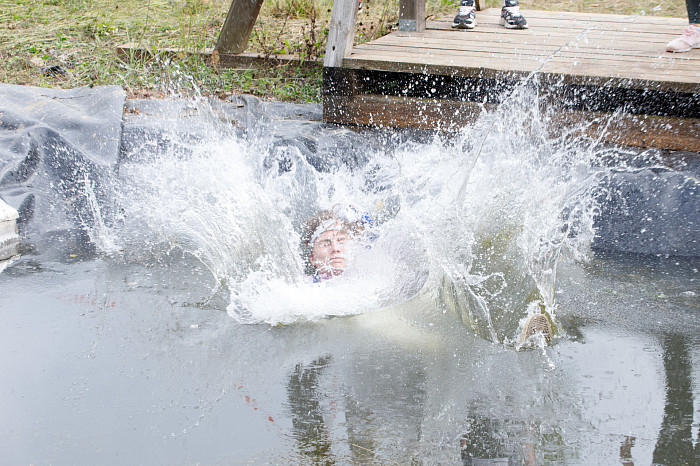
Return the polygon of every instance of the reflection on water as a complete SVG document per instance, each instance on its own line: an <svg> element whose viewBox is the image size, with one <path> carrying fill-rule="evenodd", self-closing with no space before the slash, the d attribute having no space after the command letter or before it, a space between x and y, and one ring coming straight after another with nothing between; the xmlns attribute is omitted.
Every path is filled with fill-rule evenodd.
<svg viewBox="0 0 700 466"><path fill-rule="evenodd" d="M357 349L352 349L355 358L347 364L348 355L336 355L337 363L331 355L323 356L305 365L297 364L291 373L287 387L288 407L294 427L292 435L297 442L299 452L312 463L350 462L354 464L393 462L408 463L417 460L416 446L422 441L421 425L425 414L427 400L425 391L426 375L422 361L413 355L383 354L374 351L369 354L357 353ZM376 357L383 360L378 366Z"/></svg>
<svg viewBox="0 0 700 466"><path fill-rule="evenodd" d="M534 440L524 444L520 443L523 439L518 428L527 429L527 426L508 426L507 421L478 417L468 419L467 429L460 439L460 449L462 461L465 466L482 465L502 465L535 464L534 447Z"/></svg>
<svg viewBox="0 0 700 466"><path fill-rule="evenodd" d="M324 424L323 411L321 404L323 395L319 390L319 374L330 362L331 358L329 356L320 358L311 363L309 367L305 368L298 364L290 378L288 386L290 408L294 430L294 436L299 444L299 451L304 455L315 461L325 458L331 458L331 443L329 439L328 427Z"/></svg>
<svg viewBox="0 0 700 466"><path fill-rule="evenodd" d="M698 361L693 361L691 348L698 345L682 335L666 334L661 337L661 347L665 380L663 416L653 450L652 463L661 465L682 464L697 464L700 460L700 434L694 420L695 395L693 391L693 366ZM542 463L538 461L536 451L548 450L548 454L544 458L546 464L568 464L573 460L550 446L567 442L561 431L544 434L540 425L476 416L467 420L465 431L460 438L460 448L463 465L503 465L521 464L532 465ZM619 449L619 464L635 465L635 445L638 439L632 435L623 435ZM632 404L643 400L631 399Z"/></svg>
<svg viewBox="0 0 700 466"><path fill-rule="evenodd" d="M632 449L635 444L635 437L631 436L625 436L620 447L620 464L627 466L633 466L634 464L632 453Z"/></svg>
<svg viewBox="0 0 700 466"><path fill-rule="evenodd" d="M693 440L694 408L693 383L692 371L693 365L689 343L683 336L669 334L662 337L663 358L666 381L666 398L662 423L653 455L653 463L658 464L700 464L700 431L696 430L697 437Z"/></svg>

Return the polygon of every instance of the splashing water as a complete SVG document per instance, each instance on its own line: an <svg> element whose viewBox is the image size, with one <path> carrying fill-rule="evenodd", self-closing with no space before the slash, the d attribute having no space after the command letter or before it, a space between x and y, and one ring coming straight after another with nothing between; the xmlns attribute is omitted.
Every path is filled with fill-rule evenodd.
<svg viewBox="0 0 700 466"><path fill-rule="evenodd" d="M420 296L437 311L449 309L481 335L493 341L511 342L527 312L544 311L554 318L556 265L562 255L584 260L593 237L594 194L605 171L593 163L603 149L569 135L550 136L547 115L539 110L536 96L523 86L494 112L484 112L476 122L455 136L436 136L426 142L401 135L367 131L362 133L318 125L292 140L272 123L244 137L220 121L200 102L199 111L206 115L203 136L195 139L171 132L165 149L146 141L122 164L115 181L120 217L110 232L117 246L135 257L164 254L176 247L199 259L212 272L217 287L230 294L228 313L240 322L275 324L362 313ZM300 245L300 231L305 220L319 211L347 201L364 208L374 218L373 243L354 247L349 268L340 278L314 284L307 275Z"/></svg>

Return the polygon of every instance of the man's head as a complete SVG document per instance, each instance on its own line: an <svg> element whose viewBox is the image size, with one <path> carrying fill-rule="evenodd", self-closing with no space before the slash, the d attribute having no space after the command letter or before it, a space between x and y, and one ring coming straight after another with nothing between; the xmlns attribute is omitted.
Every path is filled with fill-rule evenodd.
<svg viewBox="0 0 700 466"><path fill-rule="evenodd" d="M338 275L345 271L347 258L346 251L347 245L353 239L345 229L331 229L323 232L317 237L313 243L309 257L310 264L317 270L329 272L333 275Z"/></svg>
<svg viewBox="0 0 700 466"><path fill-rule="evenodd" d="M335 208L333 211L324 211L306 222L302 238L302 246L308 257L308 261L314 271L327 273L333 275L341 275L347 266L347 248L349 244L364 228L364 224L356 221L351 222L344 218L338 216Z"/></svg>

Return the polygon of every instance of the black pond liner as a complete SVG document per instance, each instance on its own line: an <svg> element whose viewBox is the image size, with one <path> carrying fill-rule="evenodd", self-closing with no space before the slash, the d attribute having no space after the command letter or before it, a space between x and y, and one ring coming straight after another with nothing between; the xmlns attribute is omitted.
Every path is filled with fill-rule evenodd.
<svg viewBox="0 0 700 466"><path fill-rule="evenodd" d="M198 138L198 126L186 117L195 107L190 100L150 100L126 101L124 90L116 86L59 90L2 84L0 91L0 198L19 211L19 226L25 247L36 248L36 243L43 243L42 250L57 241L88 250L92 248L84 228L92 223L94 214L83 194L88 183L96 196L104 221L109 221L111 204L103 188L105 179L143 146L143 153L168 149L173 130L194 141ZM596 219L594 248L607 251L657 255L700 256L700 158L698 154L676 152L662 156L667 166L644 166L644 161L634 170L615 172L604 181L606 196L600 199L600 213ZM252 136L257 131L275 129L274 145L296 147L318 171L327 171L342 163L352 168L364 165L368 145L382 145L382 132L358 132L321 123L321 106L264 102L252 96L235 96L226 101L211 100L213 111L243 135ZM420 132L405 136L419 138ZM277 164L284 171L284 160ZM174 114L184 117L173 120Z"/></svg>

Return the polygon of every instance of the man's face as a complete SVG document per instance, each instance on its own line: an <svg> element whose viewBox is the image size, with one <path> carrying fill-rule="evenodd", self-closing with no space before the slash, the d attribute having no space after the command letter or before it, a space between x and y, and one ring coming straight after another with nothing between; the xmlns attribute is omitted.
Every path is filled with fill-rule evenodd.
<svg viewBox="0 0 700 466"><path fill-rule="evenodd" d="M319 271L326 271L336 275L341 274L346 267L346 247L351 238L347 233L341 230L328 230L319 235L313 245L310 257L311 264Z"/></svg>

